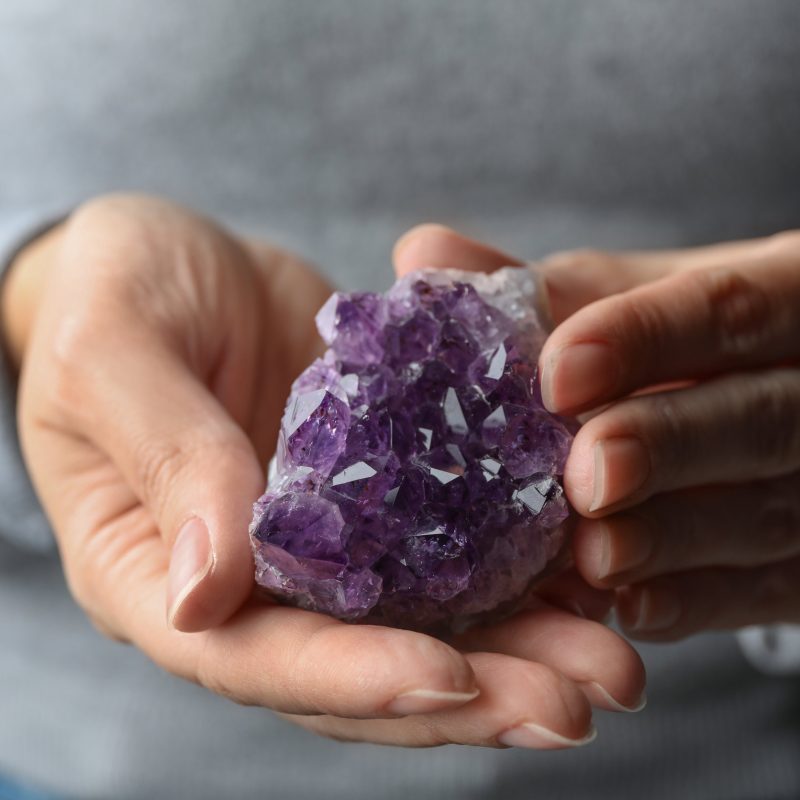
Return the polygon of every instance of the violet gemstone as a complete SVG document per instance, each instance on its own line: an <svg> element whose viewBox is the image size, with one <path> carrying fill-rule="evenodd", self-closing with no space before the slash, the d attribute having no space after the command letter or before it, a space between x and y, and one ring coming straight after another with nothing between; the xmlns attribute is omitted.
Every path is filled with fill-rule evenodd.
<svg viewBox="0 0 800 800"><path fill-rule="evenodd" d="M422 630L457 629L494 613L511 611L559 552L568 508L560 482L574 428L543 408L536 384L536 360L545 335L535 311L533 278L526 269L507 268L490 275L445 271L416 273L401 280L384 295L370 293L334 294L317 315L317 325L330 349L296 380L286 407L267 493L255 504L251 533L259 584L287 602L349 621L361 620Z"/></svg>

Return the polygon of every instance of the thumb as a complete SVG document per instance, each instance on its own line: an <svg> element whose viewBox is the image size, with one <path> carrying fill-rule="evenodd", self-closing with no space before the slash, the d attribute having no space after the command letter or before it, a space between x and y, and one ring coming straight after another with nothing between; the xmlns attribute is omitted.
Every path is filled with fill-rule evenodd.
<svg viewBox="0 0 800 800"><path fill-rule="evenodd" d="M418 269L429 268L437 269L450 268L479 272L490 272L505 266L522 266L519 260L480 242L470 239L443 225L429 223L416 226L399 238L394 247L392 257L398 278Z"/></svg>
<svg viewBox="0 0 800 800"><path fill-rule="evenodd" d="M580 307L613 291L619 291L621 272L606 254L583 251L575 251L552 256L542 261L530 264L541 291L541 310L548 327L557 324ZM398 278L422 268L453 268L468 271L491 272L504 266L521 266L522 262L485 244L468 238L447 227L436 224L423 224L411 229L398 240L393 251L393 260Z"/></svg>
<svg viewBox="0 0 800 800"><path fill-rule="evenodd" d="M102 363L92 365L92 381L82 381L84 396L82 427L115 464L136 496L152 515L170 555L167 588L167 618L174 627L187 632L202 630L222 623L238 609L252 591L254 570L247 532L252 504L263 488L264 478L253 448L244 432L178 355L150 339L147 346L116 349L116 358L102 358Z"/></svg>
<svg viewBox="0 0 800 800"><path fill-rule="evenodd" d="M543 312L553 325L557 325L580 308L594 301L670 274L676 267L676 253L665 252L658 254L628 253L613 253L587 249L581 249L553 254L540 261L529 264L543 292ZM485 244L468 238L447 227L436 224L423 224L411 229L398 240L393 250L393 260L398 277L421 268L454 268L469 271L491 272L504 266L521 266L523 262ZM703 251L703 258L711 255Z"/></svg>

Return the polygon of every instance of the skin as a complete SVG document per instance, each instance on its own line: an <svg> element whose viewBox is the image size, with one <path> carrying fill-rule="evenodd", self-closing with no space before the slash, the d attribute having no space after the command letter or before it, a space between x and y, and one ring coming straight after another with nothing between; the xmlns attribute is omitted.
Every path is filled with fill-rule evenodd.
<svg viewBox="0 0 800 800"><path fill-rule="evenodd" d="M565 489L580 518L573 542L574 560L581 575L593 586L615 590L618 616L628 635L642 640L671 641L708 629L734 629L753 624L800 623L800 231L759 239L677 251L626 253L578 251L554 255L536 266L555 327L542 352L539 365L544 402L551 411L580 416L585 423L576 438L565 469ZM431 265L445 265L452 252L475 269L495 269L511 257L440 227L429 230L428 255Z"/></svg>
<svg viewBox="0 0 800 800"><path fill-rule="evenodd" d="M260 494L289 384L320 350L312 318L331 288L300 259L265 243L239 240L210 221L155 197L117 195L95 199L21 253L2 289L3 334L19 373L19 431L29 471L55 532L68 582L75 598L102 633L137 646L163 668L240 703L269 707L324 736L410 746L458 743L488 746L572 747L592 740L592 706L627 711L641 706L645 675L640 659L627 643L601 624L561 608L569 603L585 617L600 617L609 609L609 591L589 587L575 572L562 576L515 618L446 643L422 634L373 626L349 626L325 616L252 598L253 564L246 532L252 501ZM430 262L428 242L440 253L438 232L422 229L402 239L397 266L404 270ZM461 254L456 246L449 259L456 264Z"/></svg>

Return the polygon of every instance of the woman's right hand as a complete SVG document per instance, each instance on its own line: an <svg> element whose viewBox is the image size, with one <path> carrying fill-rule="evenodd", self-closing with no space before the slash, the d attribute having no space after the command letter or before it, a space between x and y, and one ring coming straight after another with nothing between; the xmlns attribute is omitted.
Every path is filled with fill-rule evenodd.
<svg viewBox="0 0 800 800"><path fill-rule="evenodd" d="M164 201L140 196L114 196L90 202L18 257L3 291L3 324L12 356L21 366L18 425L29 471L54 529L71 591L98 628L113 638L133 643L164 668L241 703L273 708L325 736L415 746L455 743L553 748L585 743L591 731L591 703L610 709L636 706L643 689L644 671L633 649L605 627L544 603L499 625L473 631L460 649L425 635L374 626L344 624L322 615L252 599L253 566L247 533L251 504L265 484L261 468L271 453L289 383L318 351L312 317L331 289L299 259L268 245L241 242L209 221ZM424 240L416 248L424 259Z"/></svg>

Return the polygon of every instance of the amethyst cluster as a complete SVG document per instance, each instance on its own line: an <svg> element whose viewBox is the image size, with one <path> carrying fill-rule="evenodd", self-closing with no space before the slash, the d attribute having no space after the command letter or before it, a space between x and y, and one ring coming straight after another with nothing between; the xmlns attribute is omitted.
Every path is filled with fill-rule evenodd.
<svg viewBox="0 0 800 800"><path fill-rule="evenodd" d="M529 270L507 268L488 276L446 270L419 272L401 280L385 295L370 293L334 294L317 315L317 326L329 349L296 379L284 415L267 491L255 505L251 533L259 584L290 603L350 621L361 620L416 629L457 628L522 598L560 548L568 507L559 481L572 438L570 426L544 409L537 389L535 364L544 336L534 305L534 282Z"/></svg>

